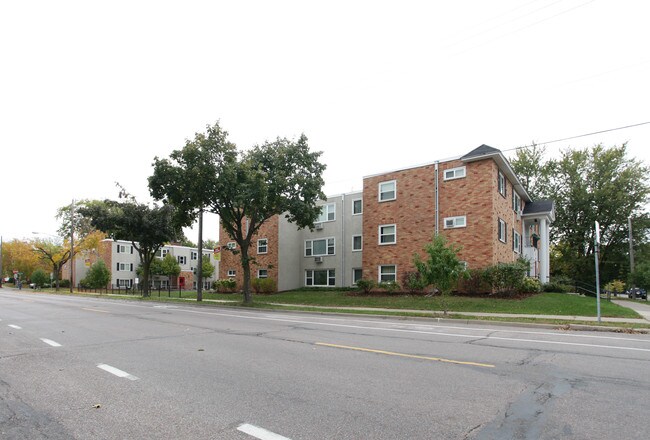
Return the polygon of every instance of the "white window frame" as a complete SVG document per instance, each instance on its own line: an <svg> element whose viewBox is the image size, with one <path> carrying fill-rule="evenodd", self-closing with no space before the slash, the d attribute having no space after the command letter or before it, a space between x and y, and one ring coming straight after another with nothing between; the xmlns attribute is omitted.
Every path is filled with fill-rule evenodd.
<svg viewBox="0 0 650 440"><path fill-rule="evenodd" d="M522 253L521 252L522 244L522 236L517 231L513 229L513 251L518 254Z"/></svg>
<svg viewBox="0 0 650 440"><path fill-rule="evenodd" d="M193 260L197 260L198 258L198 252L196 251L191 251L190 259Z"/></svg>
<svg viewBox="0 0 650 440"><path fill-rule="evenodd" d="M133 263L127 263L117 262L116 267L116 271L123 272L131 272L134 270L133 267Z"/></svg>
<svg viewBox="0 0 650 440"><path fill-rule="evenodd" d="M387 224L383 225L379 225L378 230L378 244L381 245L389 245L396 244L397 240L397 237L396 224ZM392 234L389 234L383 233L382 228L393 227L394 229ZM387 236L391 236L389 235L393 235L393 241L389 242L382 242L382 237Z"/></svg>
<svg viewBox="0 0 650 440"><path fill-rule="evenodd" d="M499 218L498 221L498 238L500 242L505 243L507 242L507 224L503 219Z"/></svg>
<svg viewBox="0 0 650 440"><path fill-rule="evenodd" d="M389 180L391 181L386 181L378 183L378 201L381 202L385 202L389 201L396 200L397 196L397 181L395 180ZM393 186L393 197L391 198L382 198L382 194L390 192L391 191L386 191L382 189L382 187L390 184L394 185Z"/></svg>
<svg viewBox="0 0 650 440"><path fill-rule="evenodd" d="M177 256L177 260L180 265L186 265L187 263L187 257L185 256Z"/></svg>
<svg viewBox="0 0 650 440"><path fill-rule="evenodd" d="M378 282L397 282L397 265L393 264L389 264L391 265L379 265L378 268ZM385 268L390 268L390 267L394 268L394 270L391 274L390 272L386 273L382 273L382 269ZM392 276L395 278L391 280L383 280L382 277L384 275Z"/></svg>
<svg viewBox="0 0 650 440"><path fill-rule="evenodd" d="M334 221L336 220L336 203L329 203L321 205L321 213L315 223L322 223Z"/></svg>
<svg viewBox="0 0 650 440"><path fill-rule="evenodd" d="M268 278L268 269L258 269L257 272L257 278L260 279Z"/></svg>
<svg viewBox="0 0 650 440"><path fill-rule="evenodd" d="M306 257L327 256L336 255L336 241L334 237L324 237L326 238L313 239L305 240L305 247L304 256ZM325 241L325 254L314 254L314 243L319 241Z"/></svg>
<svg viewBox="0 0 650 440"><path fill-rule="evenodd" d="M443 224L445 229L463 228L467 226L467 223L466 216L456 216L452 217L448 217L444 218L444 222ZM449 225L448 222L452 222Z"/></svg>
<svg viewBox="0 0 650 440"><path fill-rule="evenodd" d="M498 174L498 192L504 197L506 197L507 193L507 180L504 174L499 169Z"/></svg>
<svg viewBox="0 0 650 440"><path fill-rule="evenodd" d="M332 287L336 286L335 269L309 269L305 271L305 286L310 287ZM315 280L314 272L327 272L327 280L326 284L314 284L314 278ZM311 284L309 284L309 280L311 280Z"/></svg>
<svg viewBox="0 0 650 440"><path fill-rule="evenodd" d="M233 241L229 242L226 244L227 249L232 250L236 249L237 243Z"/></svg>
<svg viewBox="0 0 650 440"><path fill-rule="evenodd" d="M352 215L361 215L363 212L363 200L362 198L352 199ZM355 205L358 201L359 202L360 210L357 212L355 209Z"/></svg>
<svg viewBox="0 0 650 440"><path fill-rule="evenodd" d="M260 254L267 254L268 252L268 239L266 238L261 238L257 240L257 253ZM260 249L264 249L263 251Z"/></svg>
<svg viewBox="0 0 650 440"><path fill-rule="evenodd" d="M352 251L355 252L362 251L363 249L363 239L361 234L354 234L356 235L352 235ZM360 242L360 246L357 248L355 248L355 240L358 236Z"/></svg>
<svg viewBox="0 0 650 440"><path fill-rule="evenodd" d="M466 176L466 169L467 168L464 166L453 168L445 170L444 169L443 180L445 181L458 179L467 177ZM448 173L451 173L451 176L448 176Z"/></svg>
<svg viewBox="0 0 650 440"><path fill-rule="evenodd" d="M363 272L362 268L353 268L352 271L352 285L356 285L358 280L363 279ZM355 276L357 271L360 271L360 275L357 279Z"/></svg>
<svg viewBox="0 0 650 440"><path fill-rule="evenodd" d="M512 199L513 205L513 211L516 211L514 212L518 213L520 212L522 208L521 207L522 203L521 202L521 198L514 190L513 193L513 201Z"/></svg>
<svg viewBox="0 0 650 440"><path fill-rule="evenodd" d="M235 277L236 275L236 270L233 269L229 269L227 272L227 276L230 277Z"/></svg>

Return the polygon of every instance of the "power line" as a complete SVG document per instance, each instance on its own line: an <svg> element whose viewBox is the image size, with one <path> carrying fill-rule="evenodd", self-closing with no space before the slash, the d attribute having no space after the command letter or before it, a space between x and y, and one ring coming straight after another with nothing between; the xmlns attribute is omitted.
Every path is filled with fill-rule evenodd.
<svg viewBox="0 0 650 440"><path fill-rule="evenodd" d="M526 148L532 147L538 145L542 145L554 143L574 139L599 134L631 128L644 125L650 124L650 121L645 122L619 127L597 131L574 136L542 142L532 144L518 147L515 147L503 150L501 151L511 151Z"/></svg>

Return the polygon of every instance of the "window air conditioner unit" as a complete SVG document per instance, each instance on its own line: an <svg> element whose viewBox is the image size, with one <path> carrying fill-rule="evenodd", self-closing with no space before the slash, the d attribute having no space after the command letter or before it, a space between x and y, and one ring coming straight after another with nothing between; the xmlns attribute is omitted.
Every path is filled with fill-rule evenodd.
<svg viewBox="0 0 650 440"><path fill-rule="evenodd" d="M315 223L314 226L316 230L322 230L323 228L323 224L321 223Z"/></svg>
<svg viewBox="0 0 650 440"><path fill-rule="evenodd" d="M314 261L317 263L322 263L323 261L323 257L321 256L316 256L318 257L314 257Z"/></svg>

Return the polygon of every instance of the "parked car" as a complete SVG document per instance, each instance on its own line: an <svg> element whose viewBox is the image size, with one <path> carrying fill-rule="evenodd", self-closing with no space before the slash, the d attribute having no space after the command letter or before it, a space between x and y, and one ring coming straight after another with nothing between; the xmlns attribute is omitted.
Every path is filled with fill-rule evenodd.
<svg viewBox="0 0 650 440"><path fill-rule="evenodd" d="M633 299L641 298L642 299L647 299L647 292L645 289L637 288L631 288L626 291L628 298Z"/></svg>

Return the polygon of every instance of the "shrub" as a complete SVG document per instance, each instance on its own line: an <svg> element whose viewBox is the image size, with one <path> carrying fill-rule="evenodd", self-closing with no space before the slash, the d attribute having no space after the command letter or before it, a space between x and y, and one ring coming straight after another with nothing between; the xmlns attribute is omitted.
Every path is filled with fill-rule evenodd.
<svg viewBox="0 0 650 440"><path fill-rule="evenodd" d="M31 282L35 284L37 288L43 287L48 281L49 283L49 277L45 272L44 270L39 268L35 270L32 274L31 278Z"/></svg>
<svg viewBox="0 0 650 440"><path fill-rule="evenodd" d="M103 288L107 286L110 282L111 278L111 274L106 265L103 261L100 260L93 264L90 268L85 278L82 279L79 283L82 287L91 288Z"/></svg>
<svg viewBox="0 0 650 440"><path fill-rule="evenodd" d="M256 278L251 280L251 286L256 293L272 293L277 291L277 288L275 280L271 278Z"/></svg>
<svg viewBox="0 0 650 440"><path fill-rule="evenodd" d="M359 279L356 284L358 288L367 294L370 293L375 286L375 282L373 280Z"/></svg>
<svg viewBox="0 0 650 440"><path fill-rule="evenodd" d="M231 293L235 292L237 287L237 283L235 279L229 278L228 279L218 280L213 283L213 289L220 293Z"/></svg>
<svg viewBox="0 0 650 440"><path fill-rule="evenodd" d="M70 287L70 280L66 278L59 281L59 287L63 288L67 288Z"/></svg>
<svg viewBox="0 0 650 440"><path fill-rule="evenodd" d="M383 281L378 284L378 287L385 290L389 293L393 293L399 290L400 286L397 282L393 281Z"/></svg>
<svg viewBox="0 0 650 440"><path fill-rule="evenodd" d="M512 295L518 292L524 280L528 267L525 261L520 260L514 263L500 263L484 269L484 277L491 287L492 292L501 294Z"/></svg>
<svg viewBox="0 0 650 440"><path fill-rule="evenodd" d="M410 271L405 273L402 278L402 283L406 290L410 293L415 293L421 291L426 287L423 278L419 272L414 272Z"/></svg>
<svg viewBox="0 0 650 440"><path fill-rule="evenodd" d="M549 282L542 285L542 289L544 292L557 293L566 293L570 291L571 289L568 285L554 280Z"/></svg>
<svg viewBox="0 0 650 440"><path fill-rule="evenodd" d="M472 294L483 293L490 293L491 289L490 284L486 280L485 271L481 269L471 269L467 271L467 277L460 280L458 284L458 289L460 292Z"/></svg>
<svg viewBox="0 0 650 440"><path fill-rule="evenodd" d="M542 289L541 283L538 279L529 277L525 277L522 281L520 288L520 291L524 293L540 293Z"/></svg>

